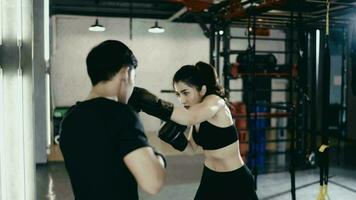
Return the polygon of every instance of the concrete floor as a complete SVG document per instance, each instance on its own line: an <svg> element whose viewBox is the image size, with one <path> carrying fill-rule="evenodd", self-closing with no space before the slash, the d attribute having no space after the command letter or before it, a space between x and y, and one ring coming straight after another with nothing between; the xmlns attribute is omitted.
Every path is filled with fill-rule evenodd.
<svg viewBox="0 0 356 200"><path fill-rule="evenodd" d="M200 151L195 156L184 155L161 142L156 136L152 137L149 136L150 143L157 149L161 151L166 156L168 164L167 171L167 177L165 185L158 195L152 197L140 191L140 200L192 200L198 187L203 167L203 156ZM330 160L331 166L329 175L331 176L328 188L330 200L356 200L356 159L353 158L356 153L356 144L345 145L339 153L335 148L331 148L330 155ZM51 162L45 165L37 165L37 200L74 200L69 179L64 166L64 162ZM261 200L292 200L290 189L290 176L284 166L284 171L279 173L270 173L259 175L257 183L257 191L258 195ZM319 192L319 168L305 170L300 170L296 172L296 200L316 200ZM270 167L265 171L280 171L281 167ZM271 165L275 165L276 157L269 159ZM239 199L232 197L229 200Z"/></svg>
<svg viewBox="0 0 356 200"><path fill-rule="evenodd" d="M176 155L178 156L168 156L167 159L169 164L168 169L168 176L165 186L157 196L151 197L143 192L139 192L142 200L191 200L193 199L199 183L202 167L203 158L201 155L189 156ZM59 162L37 166L37 200L70 200L74 199L72 193L70 183L64 167L63 163ZM356 200L356 169L346 169L338 167L331 167L330 172L329 196L331 200ZM292 200L290 192L290 175L286 172L261 175L258 176L258 194L260 199L269 200ZM318 182L319 176L318 168L309 170L297 171L296 176L296 185L297 189L296 196L298 200L315 200L319 191L319 186ZM238 197L235 198L231 197L231 199L238 199Z"/></svg>

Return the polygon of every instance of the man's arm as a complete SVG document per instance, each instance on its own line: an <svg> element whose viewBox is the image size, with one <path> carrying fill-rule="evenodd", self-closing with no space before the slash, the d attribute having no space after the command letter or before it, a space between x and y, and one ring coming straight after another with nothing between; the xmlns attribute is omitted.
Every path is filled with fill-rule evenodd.
<svg viewBox="0 0 356 200"><path fill-rule="evenodd" d="M157 156L153 149L148 143L146 135L144 133L144 129L142 124L136 113L134 113L129 107L125 107L118 119L113 121L115 122L121 120L121 124L123 124L123 129L114 125L117 123L113 123L114 128L118 128L118 137L119 153L123 159L124 163L135 178L139 186L146 192L150 194L156 194L160 189L162 187L165 176L164 164L162 164L163 159L159 155Z"/></svg>
<svg viewBox="0 0 356 200"><path fill-rule="evenodd" d="M158 193L163 185L166 174L164 166L163 160L160 156L156 155L151 147L142 147L131 152L127 154L124 158L124 162L128 168L135 178L139 186L146 192L152 195L154 195Z"/></svg>

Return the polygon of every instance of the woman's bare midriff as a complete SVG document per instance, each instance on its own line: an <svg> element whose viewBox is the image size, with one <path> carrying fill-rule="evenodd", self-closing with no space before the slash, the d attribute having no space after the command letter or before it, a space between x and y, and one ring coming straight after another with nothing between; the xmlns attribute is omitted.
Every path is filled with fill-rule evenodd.
<svg viewBox="0 0 356 200"><path fill-rule="evenodd" d="M214 171L221 172L226 172L235 170L243 166L245 164L244 163L240 155L239 148L239 143L238 141L234 143L222 148L215 150L204 150L205 159L205 163L204 161L205 166Z"/></svg>

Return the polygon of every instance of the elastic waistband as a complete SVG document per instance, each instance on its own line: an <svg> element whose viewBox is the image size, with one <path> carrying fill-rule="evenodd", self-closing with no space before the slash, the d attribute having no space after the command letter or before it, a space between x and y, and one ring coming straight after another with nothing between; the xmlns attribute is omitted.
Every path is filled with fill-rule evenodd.
<svg viewBox="0 0 356 200"><path fill-rule="evenodd" d="M236 174L240 174L244 173L249 170L248 169L246 165L245 164L239 168L236 169L231 171L226 171L222 172L218 171L215 171L209 168L205 165L204 166L204 172L211 174L222 175Z"/></svg>

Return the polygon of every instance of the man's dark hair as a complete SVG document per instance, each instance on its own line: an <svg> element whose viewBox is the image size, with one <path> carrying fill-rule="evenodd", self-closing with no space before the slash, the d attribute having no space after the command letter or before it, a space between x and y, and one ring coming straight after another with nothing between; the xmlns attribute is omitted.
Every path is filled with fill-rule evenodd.
<svg viewBox="0 0 356 200"><path fill-rule="evenodd" d="M87 69L88 74L91 80L93 86L97 84L102 81L107 81L111 79L122 67L137 68L137 59L129 48L123 43L119 41L115 40L106 40L93 48L89 53L86 59Z"/></svg>

